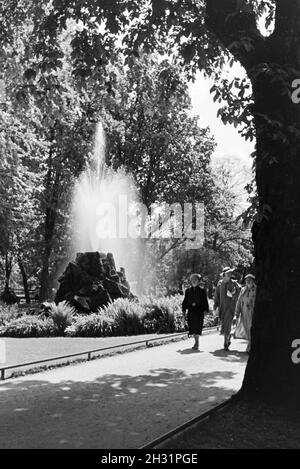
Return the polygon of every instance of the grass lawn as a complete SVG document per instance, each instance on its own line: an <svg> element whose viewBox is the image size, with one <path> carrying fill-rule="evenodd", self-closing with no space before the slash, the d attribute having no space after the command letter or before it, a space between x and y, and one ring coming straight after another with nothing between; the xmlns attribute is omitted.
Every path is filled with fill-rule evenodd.
<svg viewBox="0 0 300 469"><path fill-rule="evenodd" d="M300 410L293 413L284 409L277 408L262 404L258 404L241 402L236 402L231 405L221 410L208 419L197 424L170 442L161 445L160 448L179 449L295 449L300 449Z"/></svg>
<svg viewBox="0 0 300 469"><path fill-rule="evenodd" d="M122 344L126 344L134 342L142 341L152 338L159 338L160 334L143 334L143 335L112 337L86 338L82 337L62 337L40 338L8 338L2 337L0 341L4 341L6 350L6 360L3 365L7 366L66 355L74 353L80 352ZM16 369L6 371L6 377L9 377L13 372L24 369ZM161 334L162 337L174 335L172 334ZM49 365L57 363L52 361ZM185 337L180 335L181 339ZM124 349L116 349L119 351Z"/></svg>

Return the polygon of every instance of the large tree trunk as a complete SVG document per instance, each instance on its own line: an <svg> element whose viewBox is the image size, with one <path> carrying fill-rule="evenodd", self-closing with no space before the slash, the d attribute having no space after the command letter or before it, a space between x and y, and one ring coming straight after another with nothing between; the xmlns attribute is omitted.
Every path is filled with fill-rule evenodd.
<svg viewBox="0 0 300 469"><path fill-rule="evenodd" d="M12 271L12 256L9 255L8 252L6 252L5 257L5 291L9 291L11 273Z"/></svg>
<svg viewBox="0 0 300 469"><path fill-rule="evenodd" d="M51 128L50 139L51 143L48 160L48 169L45 184L45 213L44 236L44 250L42 260L42 268L40 278L40 302L50 298L51 293L50 280L50 260L53 249L54 236L57 218L57 211L59 202L60 184L60 168L58 167L58 163L55 163L54 158L55 149L52 143L54 139L54 130Z"/></svg>
<svg viewBox="0 0 300 469"><path fill-rule="evenodd" d="M28 286L28 282L26 270L21 258L19 258L18 261L19 266L22 278L24 291L25 299L26 303L29 304L30 304L30 295Z"/></svg>
<svg viewBox="0 0 300 469"><path fill-rule="evenodd" d="M42 261L42 268L40 278L40 301L48 300L50 296L50 273L49 269L50 259L52 251L52 247L53 231L46 226L45 246Z"/></svg>
<svg viewBox="0 0 300 469"><path fill-rule="evenodd" d="M245 68L252 83L254 104L253 113L255 122L257 143L256 154L256 178L259 200L260 212L253 226L253 235L257 280L257 296L253 320L251 350L240 395L260 399L278 399L285 402L297 399L300 389L300 365L292 363L292 341L300 338L300 182L300 106L293 103L287 91L291 86L294 79L300 77L300 0L276 0L276 21L274 33L268 38L263 38L257 29L253 12L243 11L239 1L239 9L235 0L207 0L208 25L226 47L246 36L251 38L252 47L247 50L242 43L235 49L235 54Z"/></svg>
<svg viewBox="0 0 300 469"><path fill-rule="evenodd" d="M252 228L255 251L256 269L258 286L256 306L253 320L252 347L242 390L247 394L269 397L296 397L300 390L300 368L291 361L293 339L300 338L300 317L299 313L300 297L300 138L292 130L300 120L300 107L295 105L288 96L281 96L281 91L270 75L253 81L255 103L257 140L256 171L256 179L260 205L260 213ZM282 128L278 128L276 123L280 123ZM277 51L282 50L279 43ZM276 63L280 65L280 56Z"/></svg>
<svg viewBox="0 0 300 469"><path fill-rule="evenodd" d="M50 260L53 248L53 243L55 227L56 215L56 210L50 207L46 210L45 229L45 239L44 237L45 244L43 256L42 261L42 267L40 279L40 301L43 301L49 299L51 295L50 278Z"/></svg>

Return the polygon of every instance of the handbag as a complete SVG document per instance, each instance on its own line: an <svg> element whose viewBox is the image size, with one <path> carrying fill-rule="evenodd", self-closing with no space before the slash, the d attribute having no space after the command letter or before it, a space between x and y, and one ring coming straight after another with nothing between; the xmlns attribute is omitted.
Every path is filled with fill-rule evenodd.
<svg viewBox="0 0 300 469"><path fill-rule="evenodd" d="M234 339L245 339L247 338L246 333L243 322L242 323L241 316L237 322L237 324L233 331L233 335L232 333Z"/></svg>

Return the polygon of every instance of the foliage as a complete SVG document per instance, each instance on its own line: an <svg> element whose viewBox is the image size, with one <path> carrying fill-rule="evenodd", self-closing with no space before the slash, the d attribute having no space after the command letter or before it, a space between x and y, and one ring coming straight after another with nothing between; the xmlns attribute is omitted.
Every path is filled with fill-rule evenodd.
<svg viewBox="0 0 300 469"><path fill-rule="evenodd" d="M241 265L248 266L252 261L252 246L251 235L249 225L244 223L240 216L244 208L239 206L239 202L237 194L237 186L239 186L238 192L241 193L249 175L244 173L243 169L238 173L238 164L227 159L222 161L222 163L214 164L213 172L215 183L213 201L210 205L207 211L205 241L204 247L223 264L236 266Z"/></svg>
<svg viewBox="0 0 300 469"><path fill-rule="evenodd" d="M87 316L78 316L72 325L67 328L65 332L67 336L76 337L103 337L110 336L114 335L114 320L110 317L104 314L94 313Z"/></svg>
<svg viewBox="0 0 300 469"><path fill-rule="evenodd" d="M220 230L219 213L223 208L222 221L232 228L234 224L231 213L222 203L223 187L219 189L210 162L215 143L208 129L199 128L198 118L191 116L187 74L200 65L209 73L225 59L224 53L211 36L200 38L201 33L206 34L206 26L200 19L204 12L201 2L183 2L181 6L170 3L170 11L166 11L166 3L146 2L91 2L83 9L70 2L42 2L16 0L8 6L3 6L3 27L7 34L0 37L3 47L0 53L4 64L3 75L6 88L5 104L0 111L1 124L0 193L3 203L0 208L0 238L1 270L8 283L15 273L17 264L23 265L28 281L41 285L41 299L50 298L54 280L58 277L61 264L67 259L70 241L69 222L73 183L90 156L94 123L101 118L107 134L107 163L116 169L122 167L132 174L141 199L147 206L162 201L166 203L204 202L207 208L206 250L204 256L209 257L207 251L212 249L217 271L230 252L236 253L236 242L227 241L229 230ZM146 257L137 268L141 281L151 269L159 282L166 282L172 251L180 248L180 241L170 239L163 242L152 241L144 244ZM239 253L244 263L249 259L247 246L243 247ZM221 249L213 250L215 232L220 235L217 245ZM141 27L143 19L150 24L150 31ZM157 35L151 28L157 23ZM121 34L123 41L115 42Z"/></svg>
<svg viewBox="0 0 300 469"><path fill-rule="evenodd" d="M143 315L143 310L140 304L136 300L132 300L125 298L119 298L99 309L99 314L105 314L109 317L115 319L120 312L127 314L131 314L133 313L139 316Z"/></svg>
<svg viewBox="0 0 300 469"><path fill-rule="evenodd" d="M190 116L191 102L188 91L188 83L175 57L163 57L157 54L147 54L140 50L139 57L130 57L125 67L121 59L108 68L114 77L111 92L104 100L105 110L102 114L107 137L107 163L115 169L122 167L133 177L139 198L154 215L155 204L183 204L187 202L202 202L208 205L212 198L214 183L210 166L210 160L215 144L208 128L199 127L198 118ZM149 262L157 266L155 274L159 271L159 260L169 251L181 245L183 239L170 239L165 242L157 241L157 232L153 231L147 235L152 239L141 239L139 250L142 254L137 260L131 259L132 263L137 264L133 270L140 272L137 291L143 293L143 280L152 269L147 268ZM158 249L150 249L155 244Z"/></svg>
<svg viewBox="0 0 300 469"><path fill-rule="evenodd" d="M127 299L119 298L102 309L99 310L99 314L113 319L113 325L114 335L135 335L140 334L144 332L142 321L143 309L137 302L133 301Z"/></svg>
<svg viewBox="0 0 300 469"><path fill-rule="evenodd" d="M50 291L51 273L55 276L56 268L66 254L66 246L69 234L67 228L73 179L79 174L90 151L94 124L86 106L87 99L77 89L70 69L68 32L59 38L59 45L48 51L48 65L38 66L39 60L36 47L39 35L34 23L39 16L41 21L46 12L46 3L42 2L39 8L34 1L24 2L16 1L2 13L7 16L5 26L11 31L1 52L6 60L2 75L5 88L4 102L0 106L0 151L2 156L0 166L0 196L3 187L3 203L0 209L0 221L2 220L0 232L0 250L3 254L3 267L6 271L6 281L9 282L11 272L16 264L22 265L27 280L39 280L41 284L41 296L47 297ZM18 21L24 14L28 13L27 22ZM55 72L52 67L53 62L58 68ZM15 28L11 26L15 19ZM51 52L56 56L50 58Z"/></svg>
<svg viewBox="0 0 300 469"><path fill-rule="evenodd" d="M179 294L177 297L170 298L164 297L158 299L147 297L142 297L138 302L125 299L118 299L104 308L99 310L99 313L90 315L85 317L78 317L67 333L73 336L91 336L134 335L146 333L170 333L184 330L184 323L181 308L182 298Z"/></svg>
<svg viewBox="0 0 300 469"><path fill-rule="evenodd" d="M8 337L47 337L53 335L54 331L53 321L49 319L43 319L38 317L32 316L24 316L17 318L10 321L0 327L0 335Z"/></svg>
<svg viewBox="0 0 300 469"><path fill-rule="evenodd" d="M0 302L0 326L5 325L9 322L14 319L16 319L24 314L19 308L17 305L7 305L3 303Z"/></svg>
<svg viewBox="0 0 300 469"><path fill-rule="evenodd" d="M0 32L1 57L7 58L5 47L13 45L12 34L23 29L24 18L29 18L32 26L29 43L33 52L23 63L28 81L42 78L42 90L49 99L45 105L51 123L56 112L48 103L58 104L60 95L49 84L58 85L55 74L63 66L59 42L61 35L73 21L77 28L71 44L71 59L73 72L83 86L87 86L88 79L98 76L110 59L115 58L116 44L125 56L125 64L131 65L132 58L158 50L162 54L176 54L188 77L193 78L196 70L201 69L215 79L220 78L222 65L238 61L246 71L252 87L248 81L223 81L212 91L216 101L226 99L230 106L218 112L225 122L243 126L242 130L244 137L257 139L256 172L259 212L252 229L254 239L258 292L254 316L252 348L242 389L249 397L296 397L299 386L299 373L290 363L290 345L299 327L299 291L296 287L299 277L299 190L300 168L299 162L300 122L299 109L291 99L291 85L300 75L299 34L300 15L299 2L295 0L184 0L180 1L152 0L70 2L66 0L41 1L38 6L36 1L14 0L2 5L0 19L4 33ZM221 240L212 246L231 247L225 235ZM50 223L50 235L44 244L53 248L53 230ZM43 260L44 273L48 273L50 250ZM56 199L51 196L46 208L56 207ZM260 344L271 343L268 355ZM60 176L50 163L50 175ZM266 31L259 24L264 22ZM54 213L50 209L50 221ZM112 86L108 79L107 89ZM61 164L59 157L55 163Z"/></svg>
<svg viewBox="0 0 300 469"><path fill-rule="evenodd" d="M180 332L185 330L185 322L183 316L181 307L183 299L182 295L173 295L175 296L155 298L151 296L149 297L143 296L139 301L145 312L143 320L145 329L148 333L152 332L165 333Z"/></svg>
<svg viewBox="0 0 300 469"><path fill-rule="evenodd" d="M66 302L62 302L56 306L52 304L52 309L48 318L35 315L30 315L15 306L6 306L0 305L0 332L1 336L20 337L38 337L58 335L65 335L71 337L101 337L135 335L149 333L162 333L166 334L185 331L186 327L181 308L183 298L182 294L173 296L156 298L151 296L143 296L137 301L126 299L118 299L99 310L99 312L84 316L74 314L74 308L70 307ZM216 317L211 310L204 320L205 327L216 325Z"/></svg>
<svg viewBox="0 0 300 469"><path fill-rule="evenodd" d="M183 331L185 330L183 316L181 310L182 297L179 295L175 297L170 298L164 297L156 299L148 297L142 297L138 302L125 299L118 299L104 308L99 310L99 312L85 317L77 317L73 325L67 331L68 335L77 336L91 336L134 335L146 333L169 333Z"/></svg>
<svg viewBox="0 0 300 469"><path fill-rule="evenodd" d="M144 333L144 326L142 322L142 318L137 314L133 312L129 313L123 310L118 313L115 319L114 326L115 329L114 332L115 335L123 335L127 336L132 335L136 335Z"/></svg>
<svg viewBox="0 0 300 469"><path fill-rule="evenodd" d="M208 327L206 328L217 326L219 321L218 314L217 315L214 311L210 310L208 314L204 316L204 327Z"/></svg>
<svg viewBox="0 0 300 469"><path fill-rule="evenodd" d="M126 68L122 62L112 67L115 78L112 90L114 96L108 96L105 101L106 114L105 119L109 155L107 160L115 169L122 165L132 174L137 185L140 198L149 209L152 203L160 201L170 204L174 202L179 203L200 199L206 202L212 182L210 178L209 165L210 158L215 146L214 141L208 129L203 129L199 127L197 118L190 115L191 102L189 97L187 80L178 65L175 58L163 58L156 54L149 55L141 53L139 58L130 58Z"/></svg>
<svg viewBox="0 0 300 469"><path fill-rule="evenodd" d="M75 308L71 306L68 302L64 301L57 304L52 303L49 311L49 317L52 319L56 333L59 335L64 335L65 331L68 326L72 324L73 318L76 312Z"/></svg>
<svg viewBox="0 0 300 469"><path fill-rule="evenodd" d="M238 269L238 275L242 276L244 270L249 268L253 261L253 248L251 239L250 222L246 223L240 214L245 209L237 196L237 190L240 192L250 174L242 167L238 173L238 165L235 160L225 159L220 163L212 162L210 169L214 183L209 188L210 198L207 193L207 201L205 207L204 243L201 248L194 250L187 249L186 245L181 242L176 243L175 240L153 240L148 248L145 280L145 284L155 293L155 287L160 286L165 287L169 293L174 293L182 290L182 285L192 271L200 272L204 276L210 296L214 286L218 282L220 273L224 266L231 265Z"/></svg>

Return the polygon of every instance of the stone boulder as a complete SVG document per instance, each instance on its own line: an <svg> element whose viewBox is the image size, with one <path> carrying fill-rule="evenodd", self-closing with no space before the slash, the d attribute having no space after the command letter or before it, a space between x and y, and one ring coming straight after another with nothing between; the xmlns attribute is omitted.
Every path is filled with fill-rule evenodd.
<svg viewBox="0 0 300 469"><path fill-rule="evenodd" d="M126 279L125 272L122 267L118 273L112 253L107 254L96 252L88 252L86 253L77 253L75 262L70 262L62 275L58 280L60 285L55 297L55 302L58 303L65 300L75 307L79 313L86 313L96 312L99 308L104 306L113 300L119 298L132 298L134 297L130 291L130 287Z"/></svg>

